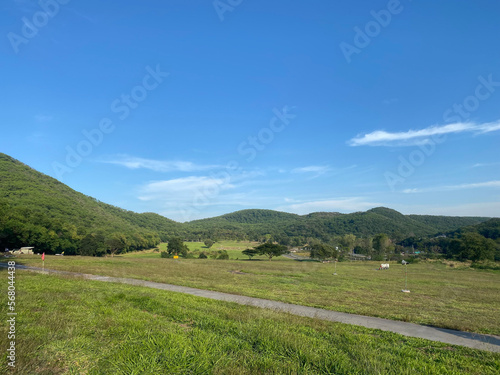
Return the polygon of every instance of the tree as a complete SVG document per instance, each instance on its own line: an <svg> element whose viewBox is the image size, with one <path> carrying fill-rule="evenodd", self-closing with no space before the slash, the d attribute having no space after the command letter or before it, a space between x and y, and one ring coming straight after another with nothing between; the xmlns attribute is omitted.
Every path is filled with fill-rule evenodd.
<svg viewBox="0 0 500 375"><path fill-rule="evenodd" d="M349 252L347 253L351 253L355 246L356 240L356 236L352 234L344 234L340 240L340 242L341 246Z"/></svg>
<svg viewBox="0 0 500 375"><path fill-rule="evenodd" d="M354 253L357 254L372 255L373 243L373 241L371 237L367 237L363 238L358 238L356 242L356 244L357 244L353 250Z"/></svg>
<svg viewBox="0 0 500 375"><path fill-rule="evenodd" d="M210 239L206 239L204 242L204 243L207 248L211 248L214 244L215 243L214 241Z"/></svg>
<svg viewBox="0 0 500 375"><path fill-rule="evenodd" d="M80 243L79 250L80 255L87 256L101 256L105 254L106 250L106 245L104 236L101 234L94 235L92 234L88 234L82 239Z"/></svg>
<svg viewBox="0 0 500 375"><path fill-rule="evenodd" d="M188 248L184 243L181 237L174 237L169 240L167 248L167 252L170 254L185 256L186 256L188 252Z"/></svg>
<svg viewBox="0 0 500 375"><path fill-rule="evenodd" d="M495 252L495 244L493 240L487 239L481 235L477 233L464 233L461 237L461 243L460 250L459 259L464 260L469 259L474 261L487 260L493 260Z"/></svg>
<svg viewBox="0 0 500 375"><path fill-rule="evenodd" d="M116 254L118 254L124 251L127 245L126 238L123 234L115 234L115 235L107 240L106 239L106 244L109 251L112 257Z"/></svg>
<svg viewBox="0 0 500 375"><path fill-rule="evenodd" d="M323 259L332 258L337 258L338 254L338 251L332 246L322 243L313 243L313 244L309 246L310 252L310 257L314 259L325 260Z"/></svg>
<svg viewBox="0 0 500 375"><path fill-rule="evenodd" d="M374 260L383 260L387 252L391 252L394 250L394 246L392 244L390 239L386 234L382 233L377 235L373 238L373 247L375 251L375 255Z"/></svg>
<svg viewBox="0 0 500 375"><path fill-rule="evenodd" d="M249 257L249 259L250 259L254 258L252 257L259 254L258 250L254 249L246 249L242 251L243 254Z"/></svg>
<svg viewBox="0 0 500 375"><path fill-rule="evenodd" d="M286 246L266 242L266 243L260 245L254 248L258 251L258 254L262 255L266 255L271 261L273 256L274 257L280 256L287 253L288 251Z"/></svg>

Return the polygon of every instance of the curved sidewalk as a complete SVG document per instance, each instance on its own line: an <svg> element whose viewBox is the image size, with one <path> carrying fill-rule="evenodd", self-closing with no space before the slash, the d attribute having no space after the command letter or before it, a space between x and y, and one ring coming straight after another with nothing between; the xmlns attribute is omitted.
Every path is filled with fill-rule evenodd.
<svg viewBox="0 0 500 375"><path fill-rule="evenodd" d="M477 349L500 353L500 336L489 335L458 331L379 318L346 313L305 306L298 305L263 299L200 289L128 278L121 278L86 274L66 271L48 270L43 271L41 268L16 265L16 269L23 269L36 272L59 274L106 282L115 282L152 288L188 294L211 299L232 302L240 304L275 310L301 316L348 324L397 333L402 335L435 341ZM4 263L0 263L1 266L8 266Z"/></svg>

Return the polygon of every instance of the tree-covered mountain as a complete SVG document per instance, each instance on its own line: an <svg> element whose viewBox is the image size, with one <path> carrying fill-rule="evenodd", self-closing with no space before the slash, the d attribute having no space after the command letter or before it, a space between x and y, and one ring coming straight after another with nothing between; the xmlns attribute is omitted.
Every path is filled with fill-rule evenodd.
<svg viewBox="0 0 500 375"><path fill-rule="evenodd" d="M35 246L38 251L92 255L142 249L154 246L160 241L165 241L172 237L181 237L187 240L224 239L244 239L260 241L276 241L282 244L298 246L314 240L331 243L339 240L339 236L352 234L361 239L385 233L394 241L400 241L408 237L425 236L454 231L462 227L481 223L489 219L481 217L457 217L418 215L404 215L392 209L380 207L366 211L347 214L323 212L300 215L270 210L255 209L239 211L212 218L193 221L181 224L154 213L136 213L103 203L93 198L77 192L60 182L31 168L4 154L0 154L0 248L15 248L23 246Z"/></svg>
<svg viewBox="0 0 500 375"><path fill-rule="evenodd" d="M379 207L363 212L357 212L348 214L321 212L304 215L299 215L269 210L243 210L212 218L198 220L186 223L187 235L190 239L209 238L216 238L220 239L233 238L263 241L270 238L283 243L292 238L302 243L307 242L308 238L320 239L325 242L331 242L333 237L352 233L358 237L367 237L381 233L385 233L398 240L411 236L426 236L454 230L464 226L480 223L488 219L484 217L457 217L418 215L404 215L394 210L383 207Z"/></svg>
<svg viewBox="0 0 500 375"><path fill-rule="evenodd" d="M76 254L81 252L83 240L85 248L97 248L101 251L118 252L152 247L159 243L161 238L179 232L182 225L154 213L139 214L100 202L93 198L77 192L60 182L31 168L4 154L0 154L0 249L27 246L35 246L37 250L51 253L65 251L66 254Z"/></svg>

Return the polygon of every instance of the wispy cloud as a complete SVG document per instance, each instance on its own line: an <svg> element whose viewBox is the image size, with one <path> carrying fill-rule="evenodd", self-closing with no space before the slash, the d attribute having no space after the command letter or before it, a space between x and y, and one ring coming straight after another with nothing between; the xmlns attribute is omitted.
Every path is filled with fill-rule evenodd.
<svg viewBox="0 0 500 375"><path fill-rule="evenodd" d="M319 211L348 212L362 211L382 205L380 203L372 202L367 202L364 197L349 197L351 198L346 198L322 200L312 201L288 205L277 208L278 210L300 214L306 214Z"/></svg>
<svg viewBox="0 0 500 375"><path fill-rule="evenodd" d="M313 174L313 177L317 177L322 175L326 173L331 170L331 168L327 166L319 166L314 165L310 166L303 167L291 169L291 173L298 174Z"/></svg>
<svg viewBox="0 0 500 375"><path fill-rule="evenodd" d="M446 205L441 206L441 205L395 205L393 208L405 214L441 215L452 216L469 216L492 217L500 217L500 201L490 201L488 202L477 202L460 204Z"/></svg>
<svg viewBox="0 0 500 375"><path fill-rule="evenodd" d="M147 184L141 188L141 194L138 199L145 201L160 199L164 201L172 201L176 202L188 200L194 196L194 194L199 193L207 195L212 195L216 191L229 189L235 186L222 179L213 178L205 176L191 176L189 177L160 181L154 181Z"/></svg>
<svg viewBox="0 0 500 375"><path fill-rule="evenodd" d="M500 180L495 180L493 181L482 182L476 183L472 183L453 185L441 186L425 188L420 188L406 189L402 191L405 193L420 193L442 191L461 190L465 189L486 188L500 188Z"/></svg>
<svg viewBox="0 0 500 375"><path fill-rule="evenodd" d="M147 169L159 172L169 172L173 171L190 172L209 170L222 167L215 165L206 165L196 164L189 161L169 160L171 161L163 160L155 160L125 155L119 155L111 159L100 160L100 162L118 165L131 169Z"/></svg>
<svg viewBox="0 0 500 375"><path fill-rule="evenodd" d="M490 163L477 163L471 166L473 167L470 168L490 167L495 166L499 166L500 164L500 162L494 162Z"/></svg>
<svg viewBox="0 0 500 375"><path fill-rule="evenodd" d="M381 130L376 131L362 135L357 136L348 141L349 146L407 146L426 143L430 141L430 137L437 135L443 135L447 134L468 132L476 134L482 134L500 130L500 121L478 124L472 122L464 123L452 123L454 124L432 126L418 130L410 130L403 132L388 132Z"/></svg>
<svg viewBox="0 0 500 375"><path fill-rule="evenodd" d="M212 176L192 176L159 181L150 181L139 188L138 198L156 212L160 211L168 217L182 221L187 221L205 217L213 216L217 213L206 211L212 207L232 207L236 206L249 207L258 207L268 200L261 192L249 190L247 185L258 184L261 180L257 178L264 175L261 171L244 171L230 175L215 172ZM221 213L230 212L226 210Z"/></svg>

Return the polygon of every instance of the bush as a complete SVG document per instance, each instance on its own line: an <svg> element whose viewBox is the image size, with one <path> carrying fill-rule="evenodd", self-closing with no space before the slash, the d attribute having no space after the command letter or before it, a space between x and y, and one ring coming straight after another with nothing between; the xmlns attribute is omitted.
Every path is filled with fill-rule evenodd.
<svg viewBox="0 0 500 375"><path fill-rule="evenodd" d="M208 258L206 254L202 252L203 253L200 253L198 258L201 259L206 259Z"/></svg>
<svg viewBox="0 0 500 375"><path fill-rule="evenodd" d="M226 260L230 259L229 258L229 256L227 252L228 251L223 250L221 251L220 251L218 256L217 259Z"/></svg>
<svg viewBox="0 0 500 375"><path fill-rule="evenodd" d="M484 261L480 262L474 262L471 264L471 268L481 269L490 270L500 270L500 264L499 262L487 261Z"/></svg>
<svg viewBox="0 0 500 375"><path fill-rule="evenodd" d="M161 258L172 258L173 256L174 255L167 253L169 252L162 251L160 254Z"/></svg>
<svg viewBox="0 0 500 375"><path fill-rule="evenodd" d="M410 257L409 259L405 259L406 262L410 264L415 264L420 262L420 258L414 257Z"/></svg>

